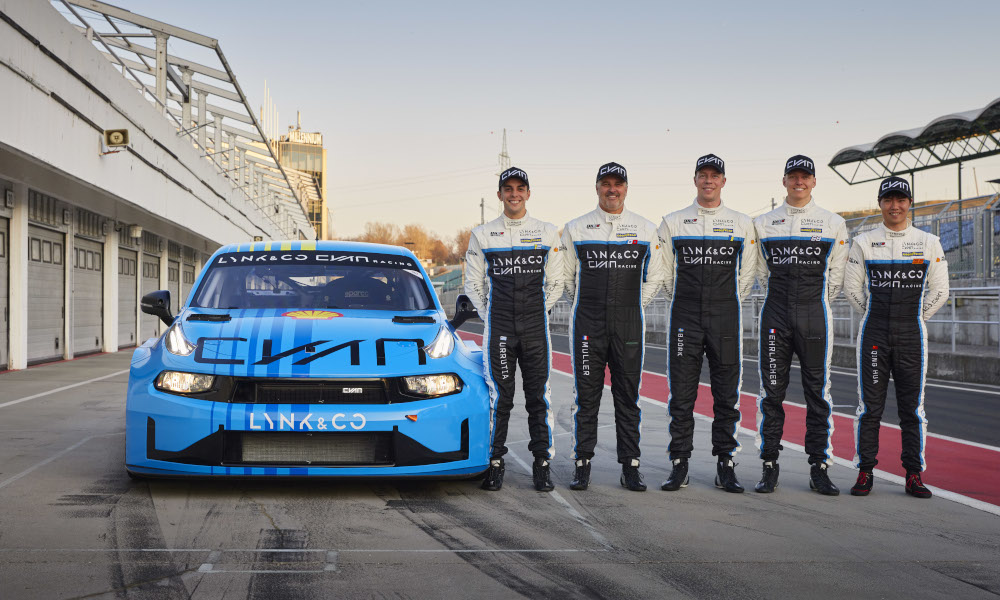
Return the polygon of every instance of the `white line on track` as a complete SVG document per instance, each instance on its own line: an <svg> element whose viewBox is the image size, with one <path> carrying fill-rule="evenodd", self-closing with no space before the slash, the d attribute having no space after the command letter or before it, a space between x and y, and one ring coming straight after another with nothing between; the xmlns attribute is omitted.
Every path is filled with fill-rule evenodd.
<svg viewBox="0 0 1000 600"><path fill-rule="evenodd" d="M46 465L81 446L92 439L124 435L123 431L114 433L100 434L89 436L67 448L53 455L15 475L0 482L0 489L1 489L25 476Z"/></svg>
<svg viewBox="0 0 1000 600"><path fill-rule="evenodd" d="M585 517L562 496L556 489L547 493L562 506L572 518L581 524L595 540L605 549L610 549L612 546L608 540L590 524ZM513 452L508 453L525 471L530 476L532 472L530 465Z"/></svg>
<svg viewBox="0 0 1000 600"><path fill-rule="evenodd" d="M939 497L992 514L1000 516L1000 506L998 506L933 486L927 486ZM901 485L905 484L904 478L875 468L873 475L890 482ZM856 469L851 460L834 457L835 463L853 470ZM783 446L796 451L804 453L805 450L803 446L782 440ZM666 408L667 404L661 401L642 396L639 397L644 402ZM755 437L756 431L740 426L739 431L743 436ZM711 423L712 417L695 413L694 418ZM556 372L571 378L572 374L553 369ZM994 450L1000 450L999 448L982 445L977 445ZM967 444L976 444L962 440L952 440ZM699 385L710 388L709 384L699 382ZM609 385L604 385L605 389L610 389Z"/></svg>
<svg viewBox="0 0 1000 600"><path fill-rule="evenodd" d="M126 373L128 373L129 369L125 369L102 376L50 390L0 404L0 408L14 405L31 400L60 392L82 386L99 381L111 378Z"/></svg>

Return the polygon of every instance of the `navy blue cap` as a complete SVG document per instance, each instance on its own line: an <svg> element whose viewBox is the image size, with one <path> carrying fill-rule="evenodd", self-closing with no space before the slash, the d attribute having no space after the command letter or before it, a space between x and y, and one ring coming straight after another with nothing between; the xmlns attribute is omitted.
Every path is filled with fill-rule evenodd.
<svg viewBox="0 0 1000 600"><path fill-rule="evenodd" d="M784 174L786 175L792 171L799 170L803 171L811 175L816 176L815 165L812 159L803 155L795 155L787 160L784 170Z"/></svg>
<svg viewBox="0 0 1000 600"><path fill-rule="evenodd" d="M713 154L709 154L699 158L696 162L695 174L696 173L703 168L713 168L723 175L725 174L725 163L721 158Z"/></svg>
<svg viewBox="0 0 1000 600"><path fill-rule="evenodd" d="M628 181L626 168L619 164L614 162L609 162L609 163L602 165L599 169L596 179L596 181L600 181L604 177L612 175L617 176L624 180L626 184Z"/></svg>
<svg viewBox="0 0 1000 600"><path fill-rule="evenodd" d="M904 178L894 176L884 179L880 184L877 199L880 200L885 196L894 193L901 194L912 200L912 193L910 183Z"/></svg>
<svg viewBox="0 0 1000 600"><path fill-rule="evenodd" d="M502 188L504 183L509 179L514 178L519 179L524 182L525 186L530 189L529 181L526 172L519 168L515 167L510 167L510 168L502 172L499 177L498 190Z"/></svg>

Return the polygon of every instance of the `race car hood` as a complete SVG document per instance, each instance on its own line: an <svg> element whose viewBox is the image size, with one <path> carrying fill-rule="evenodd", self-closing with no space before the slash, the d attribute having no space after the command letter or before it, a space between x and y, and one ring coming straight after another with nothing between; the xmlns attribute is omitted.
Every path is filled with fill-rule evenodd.
<svg viewBox="0 0 1000 600"><path fill-rule="evenodd" d="M266 377L362 377L434 371L431 360L422 349L434 340L445 319L437 310L394 312L362 310L304 310L256 309L223 311L194 309L178 316L184 337L197 348L188 358L204 371L241 376Z"/></svg>

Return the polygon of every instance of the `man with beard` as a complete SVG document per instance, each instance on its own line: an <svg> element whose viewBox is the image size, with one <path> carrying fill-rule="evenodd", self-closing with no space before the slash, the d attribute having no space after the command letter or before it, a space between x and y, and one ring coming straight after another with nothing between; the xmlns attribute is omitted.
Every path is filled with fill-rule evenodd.
<svg viewBox="0 0 1000 600"><path fill-rule="evenodd" d="M566 224L561 239L566 250L566 290L573 307L570 326L570 341L573 357L575 403L573 408L575 473L570 488L584 491L590 484L591 466L597 439L597 422L606 366L610 368L611 388L615 413L618 462L622 464L621 485L633 491L644 491L646 486L639 471L641 411L638 400L644 352L645 330L643 309L661 286L663 266L654 224L624 208L628 182L627 171L622 165L613 162L600 166L596 180L598 208Z"/></svg>

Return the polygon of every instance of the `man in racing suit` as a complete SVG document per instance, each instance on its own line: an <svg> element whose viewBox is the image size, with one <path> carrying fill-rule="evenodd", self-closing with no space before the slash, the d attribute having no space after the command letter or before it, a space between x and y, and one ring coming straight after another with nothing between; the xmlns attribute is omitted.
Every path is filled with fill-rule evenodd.
<svg viewBox="0 0 1000 600"><path fill-rule="evenodd" d="M632 491L644 491L646 487L639 472L641 410L639 404L639 388L643 363L645 330L643 308L658 290L662 282L663 265L654 224L624 208L628 184L626 169L616 162L600 166L597 177L598 208L569 222L563 230L562 241L567 253L564 259L566 292L572 300L570 339L573 357L575 403L573 409L575 475L570 489L585 490L589 486L591 463L597 440L597 420L605 378L605 367L609 366L615 415L618 460L623 469L621 484Z"/></svg>
<svg viewBox="0 0 1000 600"><path fill-rule="evenodd" d="M857 340L857 358L860 396L855 425L855 466L859 468L858 480L851 490L852 495L865 496L872 490L872 472L877 463L879 431L890 375L894 380L902 443L901 462L906 471L905 492L920 498L930 498L932 493L922 484L921 473L925 467L924 452L927 428L924 406L924 391L927 357L927 342L924 324L949 298L947 261L938 237L913 227L906 215L913 205L909 182L899 177L891 177L880 183L878 201L883 217L883 225L856 236L851 248L844 283L845 293L852 304L863 316Z"/></svg>
<svg viewBox="0 0 1000 600"><path fill-rule="evenodd" d="M759 493L771 493L777 486L779 470L778 462L784 423L783 403L790 378L792 356L797 354L806 409L805 449L810 466L810 488L824 495L839 495L839 489L829 478L827 469L832 463L833 405L830 393L830 368L833 344L833 324L830 302L840 292L848 250L848 234L844 218L818 206L810 194L816 185L814 162L806 156L796 155L786 161L783 180L787 195L784 205L754 219L762 258L759 262L759 280L766 296L759 320L759 359L760 390L758 399L756 444L763 462L762 478L755 488Z"/></svg>
<svg viewBox="0 0 1000 600"><path fill-rule="evenodd" d="M756 235L752 219L723 205L721 194L726 181L724 161L713 153L697 159L694 180L698 195L692 205L664 216L658 231L664 257L666 295L671 299L667 332L667 370L669 381L668 411L671 418L669 453L672 464L672 474L660 487L673 492L688 484L688 461L693 451L694 411L704 356L708 356L714 413L712 429L712 455L718 457L716 486L734 493L744 492L735 474L733 458L740 446L736 438L740 420L739 399L742 371L742 329L741 301L749 294L756 276Z"/></svg>
<svg viewBox="0 0 1000 600"><path fill-rule="evenodd" d="M552 491L549 462L554 456L552 431L554 423L549 384L551 360L547 313L562 294L564 269L560 259L558 230L555 226L526 215L526 203L530 196L528 177L523 170L513 167L500 174L498 197L504 204L503 215L472 230L466 255L466 292L483 319L484 368L491 401L491 463L483 482L483 489L495 491L502 487L509 416L513 407L515 365L520 365L531 440L528 448L534 456L533 477L535 488L540 491Z"/></svg>

